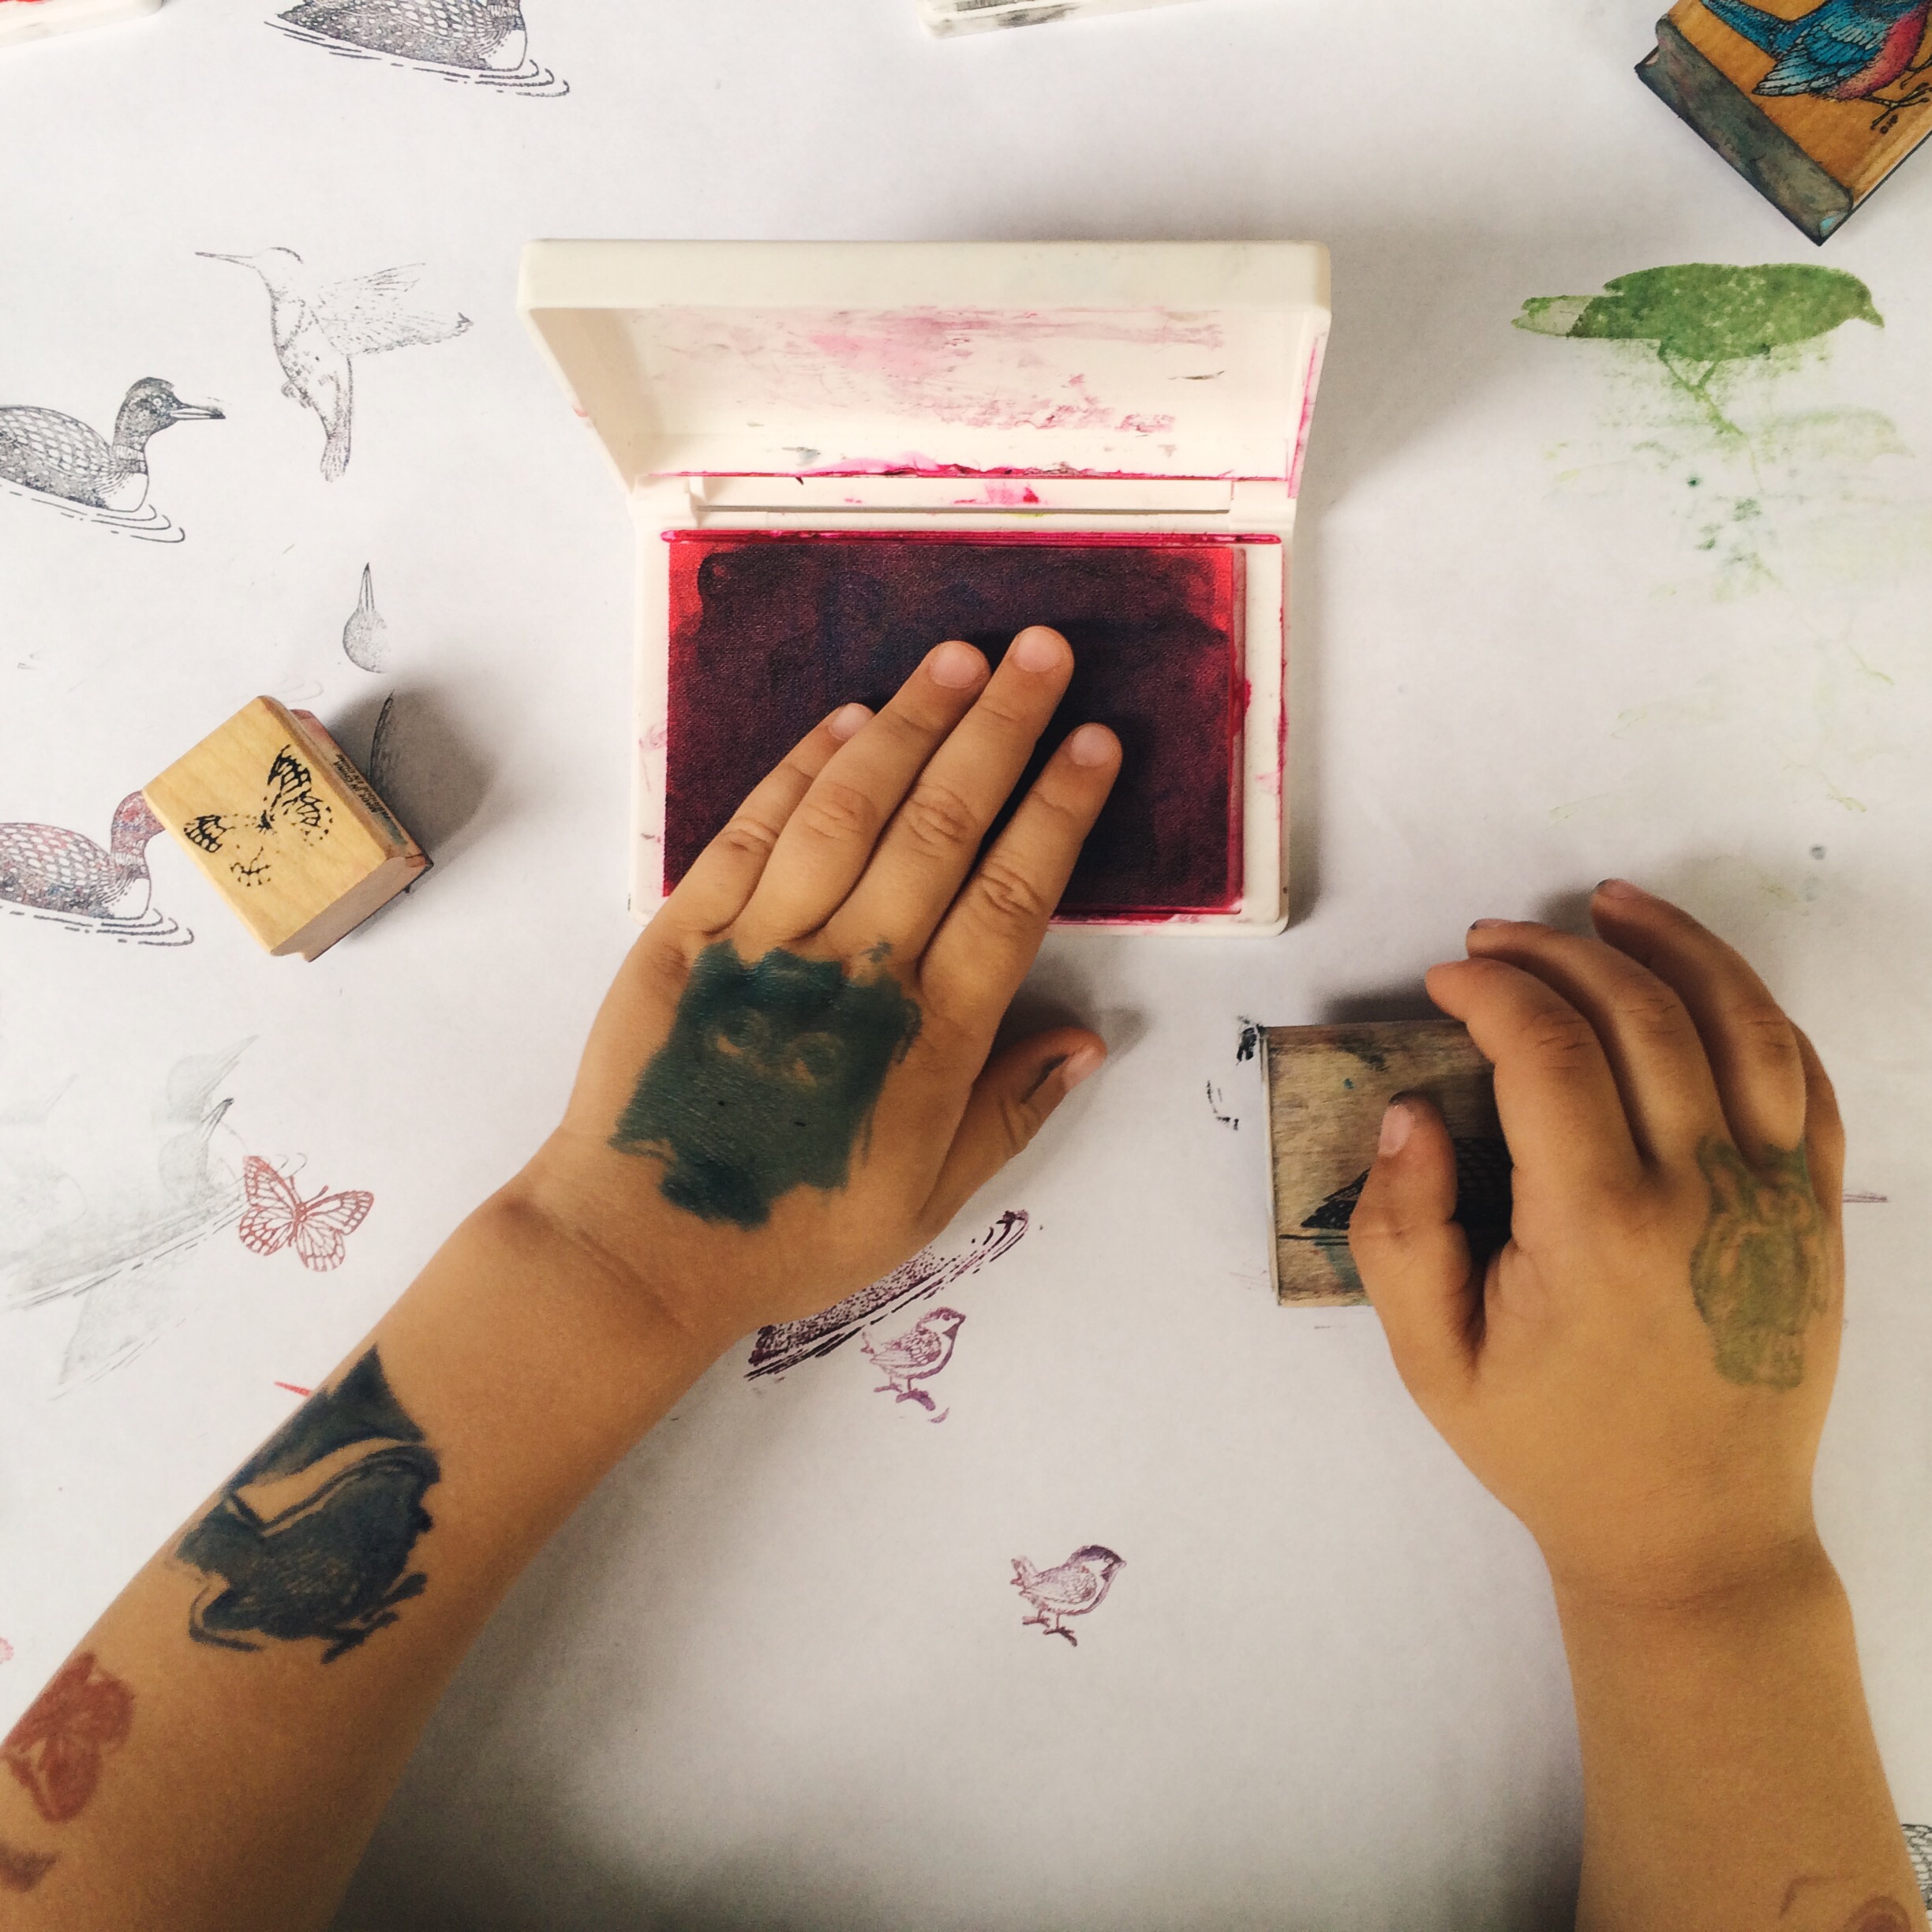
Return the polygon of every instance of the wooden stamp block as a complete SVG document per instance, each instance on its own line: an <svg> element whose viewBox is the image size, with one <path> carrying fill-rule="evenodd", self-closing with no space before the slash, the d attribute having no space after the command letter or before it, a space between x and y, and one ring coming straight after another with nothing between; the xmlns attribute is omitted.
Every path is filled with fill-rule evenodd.
<svg viewBox="0 0 1932 1932"><path fill-rule="evenodd" d="M1932 88L1923 77L1932 62L1926 47L1929 0L1681 0L1659 24L1657 48L1638 68L1642 80L1814 242L1822 242L1932 131Z"/></svg>
<svg viewBox="0 0 1932 1932"><path fill-rule="evenodd" d="M1458 1182L1457 1213L1478 1256L1492 1252L1508 1237L1511 1163L1495 1108L1491 1068L1458 1022L1422 1021L1270 1028L1262 1035L1261 1062L1267 1099L1275 1231L1273 1260L1277 1299L1284 1303L1339 1306L1366 1301L1347 1244L1348 1224L1375 1155L1382 1113L1398 1093L1422 1093L1440 1109L1455 1145Z"/></svg>
<svg viewBox="0 0 1932 1932"><path fill-rule="evenodd" d="M254 700L144 788L149 805L266 949L277 956L298 953L311 960L413 882L430 861L315 717L262 696Z"/></svg>

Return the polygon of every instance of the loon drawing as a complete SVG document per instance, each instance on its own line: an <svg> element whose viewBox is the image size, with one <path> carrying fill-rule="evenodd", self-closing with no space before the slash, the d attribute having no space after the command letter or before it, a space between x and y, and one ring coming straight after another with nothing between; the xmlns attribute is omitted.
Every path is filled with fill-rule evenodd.
<svg viewBox="0 0 1932 1932"><path fill-rule="evenodd" d="M138 511L145 504L149 480L144 451L151 437L182 420L221 420L224 412L214 404L185 402L167 381L149 376L132 384L118 413L111 442L73 417L49 409L24 406L0 406L0 479L88 507L122 512Z"/></svg>
<svg viewBox="0 0 1932 1932"><path fill-rule="evenodd" d="M420 309L404 301L423 274L420 264L390 268L346 279L323 283L293 249L275 246L251 256L200 251L205 258L249 267L260 276L268 290L273 346L285 377L283 394L316 413L325 432L321 473L331 481L342 477L350 461L354 356L448 340L470 328L467 316Z"/></svg>
<svg viewBox="0 0 1932 1932"><path fill-rule="evenodd" d="M521 69L526 55L526 32L519 0L303 0L278 16L287 25L351 45L429 62L470 69L508 73Z"/></svg>

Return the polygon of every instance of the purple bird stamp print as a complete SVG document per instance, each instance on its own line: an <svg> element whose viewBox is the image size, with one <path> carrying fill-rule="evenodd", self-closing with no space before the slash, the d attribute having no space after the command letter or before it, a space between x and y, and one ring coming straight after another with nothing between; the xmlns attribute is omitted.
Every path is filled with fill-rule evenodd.
<svg viewBox="0 0 1932 1932"><path fill-rule="evenodd" d="M926 1312L912 1327L898 1336L875 1347L868 1336L860 1335L860 1347L878 1372L887 1378L872 1392L894 1394L895 1404L911 1401L923 1407L934 1423L943 1422L950 1410L936 1411L933 1396L913 1384L936 1376L950 1361L959 1331L966 1317L958 1311L942 1306Z"/></svg>
<svg viewBox="0 0 1932 1932"><path fill-rule="evenodd" d="M1023 1626L1039 1626L1044 1635L1061 1637L1077 1648L1078 1637L1065 1626L1066 1618L1091 1614L1106 1598L1114 1575L1124 1564L1124 1559L1105 1546L1090 1544L1077 1548L1065 1562L1045 1570L1037 1569L1025 1556L1013 1559L1013 1586L1032 1608L1034 1613L1022 1619Z"/></svg>
<svg viewBox="0 0 1932 1932"><path fill-rule="evenodd" d="M862 1329L878 1324L896 1312L970 1276L1008 1252L1026 1234L1031 1222L1027 1210L1010 1208L1002 1212L985 1234L956 1254L942 1255L929 1246L889 1274L815 1316L762 1328L756 1336L746 1366L746 1380L781 1376L805 1361L825 1357L860 1335Z"/></svg>

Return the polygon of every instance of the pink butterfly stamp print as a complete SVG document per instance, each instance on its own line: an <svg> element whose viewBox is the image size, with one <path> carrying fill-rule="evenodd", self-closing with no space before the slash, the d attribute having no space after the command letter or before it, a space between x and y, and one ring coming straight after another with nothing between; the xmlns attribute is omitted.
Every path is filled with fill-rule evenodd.
<svg viewBox="0 0 1932 1932"><path fill-rule="evenodd" d="M248 1204L238 1225L241 1240L251 1252L266 1257L291 1245L303 1264L312 1271L325 1271L339 1267L346 1258L346 1237L362 1222L374 1203L373 1193L362 1189L331 1193L322 1191L304 1200L290 1181L267 1161L251 1155L244 1161L243 1187Z"/></svg>

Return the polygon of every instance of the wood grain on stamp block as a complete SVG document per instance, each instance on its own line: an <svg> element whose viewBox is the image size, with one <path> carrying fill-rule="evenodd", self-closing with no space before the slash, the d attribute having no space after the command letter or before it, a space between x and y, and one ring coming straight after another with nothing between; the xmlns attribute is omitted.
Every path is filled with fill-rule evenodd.
<svg viewBox="0 0 1932 1932"><path fill-rule="evenodd" d="M312 960L412 882L429 859L316 718L264 697L254 700L144 788L149 805L266 949L277 955L297 953Z"/></svg>
<svg viewBox="0 0 1932 1932"><path fill-rule="evenodd" d="M1919 63L1929 58L1926 43L1914 48L1907 74L1870 94L1847 98L1822 92L1761 95L1754 92L1778 63L1778 57L1720 19L1701 0L1681 0L1658 24L1658 48L1639 66L1639 76L1718 152L1815 241L1823 241L1932 131L1932 92L1917 84ZM1799 21L1822 10L1821 0L1752 0L1758 10L1779 21Z"/></svg>
<svg viewBox="0 0 1932 1932"><path fill-rule="evenodd" d="M1398 1092L1423 1093L1440 1108L1458 1151L1458 1215L1478 1252L1491 1250L1507 1236L1510 1165L1494 1106L1492 1070L1460 1024L1446 1020L1270 1028L1263 1035L1262 1060L1267 1103L1275 1230L1275 1268L1278 1299L1285 1303L1339 1306L1365 1301L1347 1245L1348 1219L1375 1153L1382 1114Z"/></svg>

